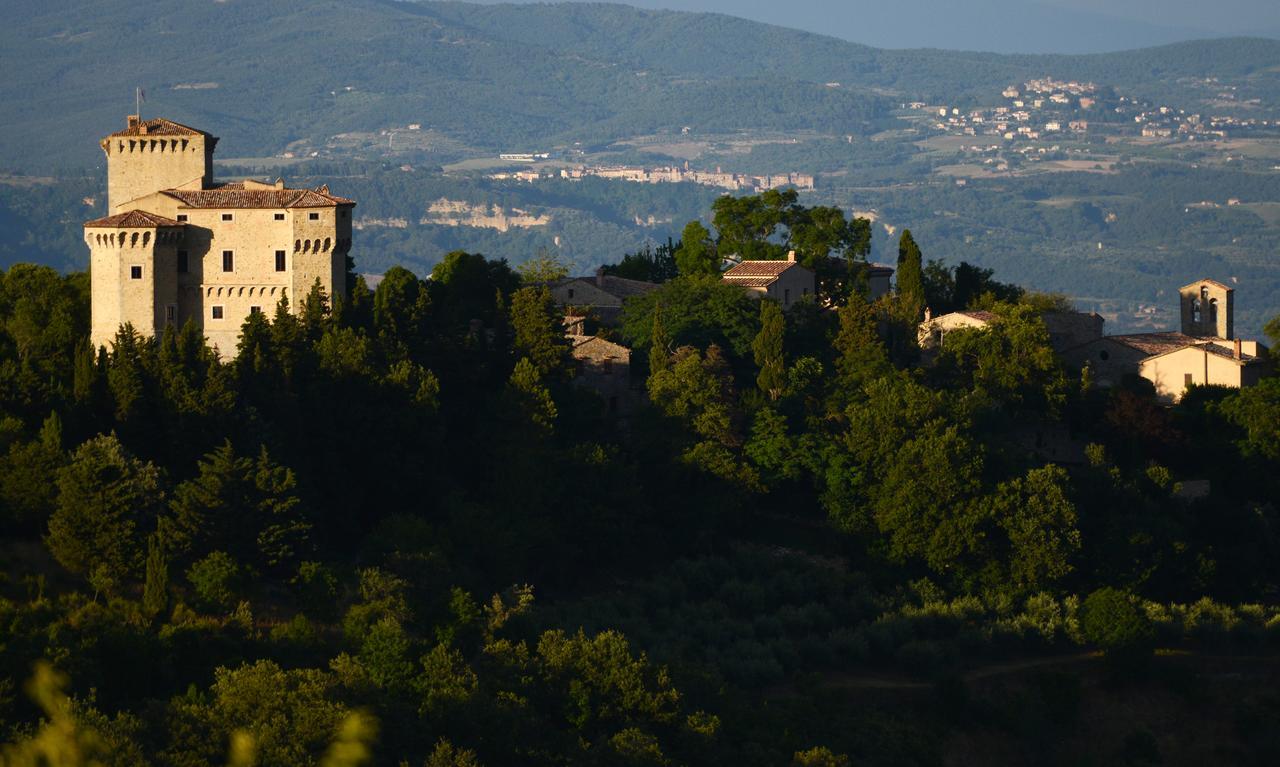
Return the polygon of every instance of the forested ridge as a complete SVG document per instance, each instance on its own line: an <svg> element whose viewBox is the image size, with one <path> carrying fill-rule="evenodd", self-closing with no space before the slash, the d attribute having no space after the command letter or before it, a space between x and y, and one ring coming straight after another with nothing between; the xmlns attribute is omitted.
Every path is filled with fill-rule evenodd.
<svg viewBox="0 0 1280 767"><path fill-rule="evenodd" d="M1272 102L1277 80L1271 70L1280 42L1262 39L1214 40L1095 56L1016 56L932 50L880 50L832 38L720 15L645 10L606 4L477 5L464 3L304 0L196 4L167 0L150 3L16 0L10 4L12 23L0 31L0 63L9 75L0 86L0 168L30 172L82 168L99 160L95 145L104 125L116 125L132 107L136 85L148 90L147 110L158 109L171 119L213 130L241 156L274 156L297 139L320 145L337 134L420 123L472 148L523 152L553 144L607 142L658 131L815 130L835 136L866 135L897 124L888 114L899 102L921 99L963 104L988 98L1010 84L1048 75L1097 81L1140 92L1187 96L1181 78L1252 78L1258 96Z"/></svg>
<svg viewBox="0 0 1280 767"><path fill-rule="evenodd" d="M192 324L147 339L123 327L109 350L87 346L88 275L17 263L0 278L0 594L0 719L3 764L260 764L567 765L571 764L934 765L978 748L988 763L1147 763L1224 754L1237 764L1274 762L1280 709L1264 681L1280 640L1276 522L1280 492L1280 380L1241 391L1201 387L1169 409L1139 379L1102 391L1055 359L1041 315L1063 301L996 281L990 271L927 260L928 243L901 236L897 294L868 304L857 276L869 245L867 223L774 193L716 201L709 229L692 221L681 242L629 256L609 271L663 284L628 303L614 338L633 347L632 374L643 400L624 422L575 380L561 319L544 282L562 271L546 253L517 273L503 261L455 251L423 278L397 266L371 291L351 273L347 300L332 301L318 289L246 319L234 360L221 359ZM790 248L817 271L832 309L756 301L716 277L717 252L772 258ZM1103 725L1088 712L1138 697L1216 710L1210 746L1136 708ZM936 360L921 360L913 330L925 307L991 310L989 330L953 332ZM1039 671L1010 689L981 686L988 669L1084 658L1087 671ZM1206 657L1246 659L1258 676L1223 689L1194 664ZM916 698L859 695L866 685L918 691ZM1055 462L1046 444L1069 446Z"/></svg>

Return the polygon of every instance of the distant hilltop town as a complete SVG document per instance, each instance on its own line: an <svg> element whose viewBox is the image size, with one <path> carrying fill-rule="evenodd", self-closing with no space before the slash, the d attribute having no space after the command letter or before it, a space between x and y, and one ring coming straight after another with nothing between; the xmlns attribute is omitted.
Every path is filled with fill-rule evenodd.
<svg viewBox="0 0 1280 767"><path fill-rule="evenodd" d="M591 177L651 184L690 182L735 191L758 193L772 189L790 186L806 191L815 189L814 175L804 173L789 173L756 175L725 172L718 168L714 172L693 170L685 166L649 168L622 166L600 166L565 168L555 172L543 173L537 170L530 170L490 174L490 178L534 182L549 178L576 180ZM512 155L501 155L505 160Z"/></svg>

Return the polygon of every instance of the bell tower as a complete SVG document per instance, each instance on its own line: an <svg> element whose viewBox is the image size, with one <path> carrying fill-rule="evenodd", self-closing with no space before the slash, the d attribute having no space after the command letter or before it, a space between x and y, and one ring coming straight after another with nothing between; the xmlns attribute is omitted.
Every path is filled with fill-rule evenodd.
<svg viewBox="0 0 1280 767"><path fill-rule="evenodd" d="M1233 310L1234 289L1213 280L1204 279L1180 288L1181 333L1189 336L1228 339L1234 339Z"/></svg>
<svg viewBox="0 0 1280 767"><path fill-rule="evenodd" d="M108 213L112 215L132 209L129 203L164 189L204 189L212 184L212 157L217 138L205 132L161 118L142 121L135 115L128 115L126 129L110 135L100 141L108 166Z"/></svg>

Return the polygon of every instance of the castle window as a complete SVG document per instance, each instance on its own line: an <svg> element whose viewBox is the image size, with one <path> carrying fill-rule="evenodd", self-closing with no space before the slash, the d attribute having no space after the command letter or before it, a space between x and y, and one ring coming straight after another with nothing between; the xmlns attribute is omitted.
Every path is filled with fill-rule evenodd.
<svg viewBox="0 0 1280 767"><path fill-rule="evenodd" d="M188 214L177 214L176 220L180 222L184 222L188 221Z"/></svg>
<svg viewBox="0 0 1280 767"><path fill-rule="evenodd" d="M188 251L184 250L179 250L177 253L177 272L184 274L189 272L189 258Z"/></svg>
<svg viewBox="0 0 1280 767"><path fill-rule="evenodd" d="M261 314L262 310L260 306L250 306L250 314Z"/></svg>
<svg viewBox="0 0 1280 767"><path fill-rule="evenodd" d="M318 221L320 218L320 214L317 212L310 212L308 218L312 221Z"/></svg>
<svg viewBox="0 0 1280 767"><path fill-rule="evenodd" d="M222 221L233 221L233 213L224 213L220 215Z"/></svg>
<svg viewBox="0 0 1280 767"><path fill-rule="evenodd" d="M176 305L167 305L166 308L166 322L170 324L174 324L176 317Z"/></svg>
<svg viewBox="0 0 1280 767"><path fill-rule="evenodd" d="M1218 318L1218 303L1216 299L1210 299L1209 304L1209 321L1216 325Z"/></svg>
<svg viewBox="0 0 1280 767"><path fill-rule="evenodd" d="M573 299L575 294L574 289L570 288L569 290L568 288L568 297L569 299Z"/></svg>
<svg viewBox="0 0 1280 767"><path fill-rule="evenodd" d="M285 220L285 213L279 212L274 214L273 219L276 221L281 221Z"/></svg>
<svg viewBox="0 0 1280 767"><path fill-rule="evenodd" d="M224 250L222 253L222 270L225 272L232 272L234 269L234 255L232 250Z"/></svg>
<svg viewBox="0 0 1280 767"><path fill-rule="evenodd" d="M223 319L223 306L217 305L211 307L211 315L212 319L218 320Z"/></svg>
<svg viewBox="0 0 1280 767"><path fill-rule="evenodd" d="M132 265L130 268L130 275L131 279L138 280L142 279L143 273L143 267L140 265Z"/></svg>
<svg viewBox="0 0 1280 767"><path fill-rule="evenodd" d="M1192 322L1197 324L1202 321L1201 300L1193 298L1191 302L1191 308Z"/></svg>

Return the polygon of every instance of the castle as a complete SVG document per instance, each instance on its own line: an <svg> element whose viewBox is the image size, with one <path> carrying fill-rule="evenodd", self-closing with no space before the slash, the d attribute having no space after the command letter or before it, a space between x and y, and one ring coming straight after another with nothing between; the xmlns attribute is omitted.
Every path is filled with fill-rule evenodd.
<svg viewBox="0 0 1280 767"><path fill-rule="evenodd" d="M91 296L91 340L95 347L110 346L119 328L126 323L145 336L161 335L165 327L193 320L223 356L235 355L241 325L251 312L272 311L284 296L295 313L317 280L329 297L345 296L345 263L351 244L353 201L331 194L326 186L310 189L287 188L279 179L274 184L254 181L214 184L211 163L218 139L209 133L160 118L143 121L131 114L124 129L101 140L108 167L108 216L84 223L85 238L90 250Z"/></svg>

